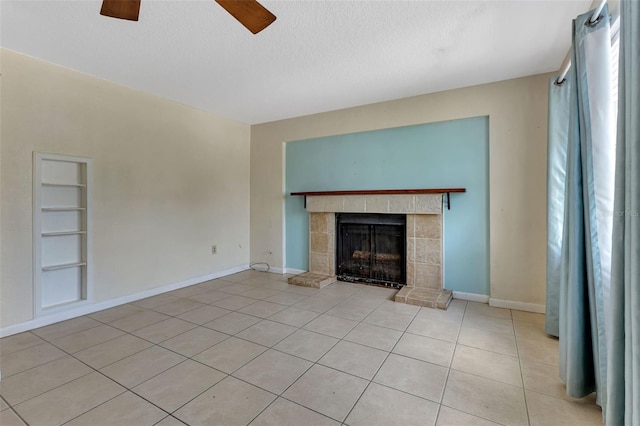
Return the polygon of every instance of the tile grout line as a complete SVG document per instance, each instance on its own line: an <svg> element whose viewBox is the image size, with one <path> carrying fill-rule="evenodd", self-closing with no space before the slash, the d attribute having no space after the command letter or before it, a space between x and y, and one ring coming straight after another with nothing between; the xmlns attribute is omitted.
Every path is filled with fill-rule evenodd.
<svg viewBox="0 0 640 426"><path fill-rule="evenodd" d="M419 308L414 315L411 321L394 344L392 348L388 351L386 356L374 374L365 388L359 396L345 417L341 422L344 425L351 414L359 402L373 382L373 381L386 361L387 361L395 348L405 334L407 330L413 322L417 316ZM378 306L382 305L382 301ZM361 321L364 322L364 319ZM408 393L406 394L413 395Z"/></svg>
<svg viewBox="0 0 640 426"><path fill-rule="evenodd" d="M256 418L279 398L281 397L284 399L288 400L282 396L286 391L291 386L311 368L317 363L317 361L311 365L299 376L279 395L272 392L268 390L233 375L236 372L253 361L260 356L266 352L271 349L278 352L283 353L290 356L295 356L278 350L273 348L278 344L294 333L298 330L301 330L303 326L314 320L311 320L300 327L295 327L297 330L284 337L270 347L265 346L237 336L241 332L253 326L254 324L242 329L235 334L230 336L222 341L215 344L210 347L203 350L194 355L189 359L207 367L212 368L217 371L221 371L204 363L192 358L226 340L231 337L235 337L236 338L253 344L257 344L266 348L266 350L257 355L251 359L231 372L232 373L221 372L226 375L223 379L215 383L183 404L175 410L171 412L170 416L175 417L173 414L183 407L191 402L221 382L229 377L233 377L235 379L243 382L249 385L257 388L272 394L276 396L272 402L270 403L251 420L252 422ZM330 419L330 417L318 412L318 414L322 415ZM263 318L255 317L265 321L268 318ZM297 405L301 405L294 402L289 400L289 401ZM339 341L332 346L332 348L340 342ZM296 356L298 358L310 362L310 361L304 359ZM238 310L234 310L231 312L238 312ZM310 408L302 406L303 407L311 410ZM249 313L244 315L250 315ZM272 314L275 315L276 313Z"/></svg>
<svg viewBox="0 0 640 426"><path fill-rule="evenodd" d="M346 340L343 339L358 325L356 325L349 330L343 337L338 339L326 352L315 361L301 374L278 395L276 397L272 402L253 418L252 421L256 419L261 413L268 409L278 398L282 398L295 404L317 413L323 416L337 421L342 424L344 424L344 422L353 408L357 403L362 395L364 393L371 382L371 379L356 402L347 415L344 420L341 421L337 419L331 417L291 400L283 396L286 391L292 386L303 376L312 368L317 365L327 368L331 369L338 372L349 375L362 380L367 380L360 377L347 372L342 371L333 367L318 363L321 359L341 342ZM276 345L295 333L295 331L282 339L271 347L269 349L291 356L310 362L312 362L300 357L275 349ZM319 317L316 317L305 324L299 327L298 326L296 331L302 330L322 335L333 338L337 338L335 336L331 336L321 333L315 331L309 330L302 328ZM339 302L326 310L320 313L319 316L326 315L334 317L335 316L329 315L325 313L352 297L357 293L354 293L341 302ZM255 386L268 392L268 390L249 382L235 376L231 372L231 376L246 383L250 385ZM234 373L251 362L252 360L244 364L240 367L234 371ZM374 309L374 310L378 308L384 301L383 299ZM359 324L363 322L364 318L363 320L359 321L352 320ZM385 361L389 357L390 352L388 352ZM382 367L383 362L380 366L376 372ZM356 344L358 343L353 342L345 341L351 343ZM347 319L340 317L335 317L336 318ZM373 348L372 349L380 350L381 349ZM257 355L259 356L263 354Z"/></svg>
<svg viewBox="0 0 640 426"><path fill-rule="evenodd" d="M101 344L119 337L121 337L127 334L131 335L134 337L139 338L148 342L151 343L152 346L149 347L141 350L122 359L113 362L102 367L100 368L105 368L110 365L114 364L127 358L143 351L149 349L154 346L159 346L160 348L168 350L177 354L183 357L184 357L184 355L167 348L165 348L159 344L163 342L171 339L187 332L191 330L188 330L170 338L160 342L156 343L140 337L133 334L133 333L118 329L118 330L123 331L124 334L116 337L112 339L109 339L104 342L98 343L97 344L81 350L76 352L77 353L81 352L84 350ZM113 381L127 390L132 392L137 395L146 400L145 398L140 395L136 394L138 393L133 392L132 388L129 388L120 383L113 379L107 376L103 373L97 369L87 364L86 363L75 356L74 353L70 353L60 348L54 344L49 341L45 340L46 343L48 343L57 348L66 354L79 361L86 365L89 368L96 372L97 372L112 381ZM194 358L192 357L185 357L186 359L175 365L164 370L142 382L143 383L154 378L159 375L176 366L184 362L188 359L190 359L195 362L197 362L208 367L208 368L212 368L212 367L191 358ZM242 366L235 370L230 374L223 372L222 373L227 375L227 377L230 376L240 380L242 380L234 376L232 376L233 373L254 360L256 358L262 354L262 353L248 361ZM279 352L287 354L286 353L273 348L273 346L277 345L280 342L285 339L290 335L296 332L294 330L294 332L285 337L279 341L271 347L266 350L271 349L272 349ZM77 377L76 379L72 380L54 388L50 389L50 390L37 395L38 396L39 396L56 388L72 382L78 379ZM225 338L223 341L228 339L230 337L235 337L242 340L250 342L255 344L255 342L250 341L234 335L229 335L229 337ZM331 367L325 366L326 367L333 369L337 371L357 377L361 379L363 379L358 376L352 375L351 373L345 372L342 371ZM113 328L117 329L117 328L110 325L109 324L93 318L90 319L92 319L101 323L101 324L109 326ZM328 350L325 353L325 355L334 347L341 341L344 339L342 338L341 338ZM118 321L118 320L126 318L126 317L136 315L134 314L130 314L132 315L127 315L121 318L115 319L110 322L113 322ZM221 341L207 348L202 351L198 352L198 354L205 351L218 344L223 342ZM237 334L252 326L249 326L241 330L236 333ZM89 327L88 329L82 330L77 331L76 333L79 333L87 330L90 329ZM309 367L309 369L314 365L317 364L320 359L318 359L313 365ZM303 329L304 325L296 328L299 330ZM172 318L176 318L176 316L172 316L167 314L164 314ZM355 295L355 293L349 296L348 296L346 300ZM375 309L374 310L378 308L383 302L384 304L384 299ZM157 407L160 409L166 412L166 410L165 410L160 407ZM267 318L263 318L255 317L263 320ZM245 382L253 386L256 386L248 382ZM417 311L415 315L414 313L414 319L417 314ZM151 310L151 309L142 308L142 309ZM84 376L82 376L78 378L84 377L87 375L82 375ZM66 336L62 336L65 337L69 336L72 334L70 334ZM182 315L184 312L179 314L177 315ZM324 315L324 313L320 313L320 315ZM310 330L309 330L305 330L307 331L314 332ZM197 309L200 307L197 307L193 309ZM197 354L192 355L196 357ZM296 355L286 354L289 355L294 356ZM332 308L328 308L329 311ZM162 322L163 320L159 321L157 322ZM334 338L336 338L332 336L328 336ZM40 364L43 365L48 364L46 363L44 364ZM258 386L257 387L261 389L263 389ZM176 301L172 301L171 303L175 302ZM350 331L353 330L354 326ZM215 369L219 372L220 370ZM97 406L102 405L101 403ZM343 302L337 302L339 303L337 304L341 303ZM140 329L144 328L146 327L142 327ZM234 312L238 312L236 311L231 311ZM180 299L182 298L178 298L178 300ZM133 330L131 331L135 331L137 330ZM349 343L353 343L355 342L351 342ZM304 372L308 371L308 369ZM88 373L86 374L90 374L92 373ZM362 321L358 322L361 323ZM265 350L263 353L266 352ZM219 383L218 381L216 384ZM211 386L215 386L215 383L214 385ZM209 387L207 390L210 389ZM266 389L263 390L267 391ZM206 392L206 389L205 391L202 392ZM156 406L155 404L152 405ZM175 412L176 410L172 411ZM314 320L309 321L310 322ZM154 324L149 325L150 326ZM196 326L198 326L197 323ZM156 312L158 311L153 311ZM184 311L187 312L189 311ZM93 328L95 327L90 327ZM323 333L318 333L321 334ZM53 339L56 340L58 339ZM373 348L376 349L378 348ZM136 385L137 386L140 384ZM22 401L25 402L27 401Z"/></svg>
<svg viewBox="0 0 640 426"><path fill-rule="evenodd" d="M72 353L68 352L52 343L48 341L46 342L50 344L74 359L83 364L92 370L88 373L73 380L69 381L29 399L30 400L37 397L94 373L97 373L109 380L122 387L124 390L111 398L70 419L63 423L63 425L73 420L122 395L128 392L130 392L146 401L155 407L169 415L172 413L169 413L161 407L153 403L142 396L132 391L132 389L119 382L103 373L98 369L93 367L77 357ZM112 363L104 366L102 368L106 367L129 357L137 354L158 345L142 338L153 345ZM110 339L77 352L76 353L82 352L84 350L115 339ZM163 373L171 368L175 367L175 365L168 368L148 379L149 380L158 375ZM138 337L125 331L124 334L115 338L121 337L127 334ZM185 359L176 365L178 365L187 360ZM102 324L109 325L104 323Z"/></svg>
<svg viewBox="0 0 640 426"><path fill-rule="evenodd" d="M222 373L225 374L225 377L219 381L215 383L196 396L185 403L176 409L171 412L169 412L161 407L148 400L144 397L136 392L131 388L127 387L108 376L107 376L103 373L97 369L96 369L77 358L72 354L67 352L62 349L58 348L59 349L80 362L81 362L86 365L94 371L98 373L117 384L125 389L125 391L124 391L110 399L98 405L75 417L74 418L74 419L100 406L109 401L127 392L130 392L135 395L139 397L155 407L168 414L161 420L160 421L167 417L175 417L171 414L174 413L184 406L185 405L192 401L203 393L207 391L222 381L231 376L232 375L221 371L214 368L213 369ZM154 346L157 346L163 349L168 350L181 356L184 357L184 355L166 348L163 347L158 344L163 342L155 343L150 341L142 338L133 334L129 332L125 332L125 333L141 339L146 341L152 344L153 345L149 347L128 356L120 360L116 361L115 362L102 367L103 368L116 363L136 354L141 352ZM187 361L187 360L191 360L199 363L197 360L194 360L190 357L185 357L185 359L178 363L147 379L140 383L135 385L134 387L135 387L150 380L167 371L170 369L175 367ZM188 330L184 332L165 340L164 341L170 340L171 338L176 337L181 334L183 334L191 330ZM209 368L213 368L212 367L202 363L200 363L200 364L204 365ZM78 379L75 379L71 381L64 384L70 383ZM184 312L177 315L181 315L184 313L189 312L187 311ZM173 316L169 315L169 317L174 318L177 316ZM87 375L91 374L91 372L86 375L82 376L83 377L87 376ZM202 352L210 348L210 347L201 351ZM247 362L250 362L255 358L255 357L251 360ZM192 309L192 310L197 309L200 307ZM223 341L228 339L228 337L223 340ZM126 316L122 318L119 319L127 318L126 317ZM113 340L114 339L110 339L106 341ZM111 321L114 322L118 320L116 320ZM211 346L211 347L215 346L215 344ZM96 320L97 321L101 322L102 321ZM73 420L73 419L68 420L70 421ZM93 345L93 346L97 346L98 345ZM236 371L238 370L234 370L234 372ZM194 356L197 355L196 353ZM256 357L259 356L258 354ZM43 394L46 393L45 391ZM171 303L173 302L168 302ZM141 308L144 309L146 308ZM117 327L112 327L115 328ZM143 328L145 327L140 327ZM122 336L117 336L120 337ZM231 337L233 336L228 336ZM65 384L61 385L62 386Z"/></svg>
<svg viewBox="0 0 640 426"><path fill-rule="evenodd" d="M19 420L23 422L23 424L28 426L29 424L21 415L12 407L10 406L5 410L2 411L10 410Z"/></svg>
<svg viewBox="0 0 640 426"><path fill-rule="evenodd" d="M293 381L266 407L255 416L251 421L253 421L258 417L272 405L278 398L282 398L288 401L304 408L310 410L330 419L335 420L342 424L344 422L334 418L319 412L308 407L291 400L283 396L287 391L290 388L303 376L312 368L317 365L332 369L339 372L350 375L357 378L362 379L362 378L354 375L319 363L321 359L341 342L357 325L353 327L347 332L343 338L338 339L336 337L328 335L314 331L302 328L307 325L311 322L323 315L329 315L325 313L342 302L338 302L337 304L329 308L325 311L319 314L319 316L309 321L303 325L296 328L298 329L272 346L270 349L277 351L281 353L301 359L312 363L309 367ZM310 361L306 359L275 349L275 346L290 336L294 334L297 330L302 330L310 332L337 339L338 340L314 362ZM247 365L249 363L245 363L242 367L240 367L236 370L234 372ZM348 296L343 302L347 300L355 294ZM263 389L258 386L248 382L246 382L261 389ZM335 317L337 318L346 319L341 317Z"/></svg>
<svg viewBox="0 0 640 426"><path fill-rule="evenodd" d="M84 414L89 411L127 392L128 388L127 388L111 378L107 376L98 370L90 366L83 361L77 358L71 353L67 352L60 348L57 348L62 351L67 355L80 362L92 370L85 374L81 376L59 385L55 387L30 398L15 405L22 404L54 390L76 381L84 378L94 373L98 373L107 379L115 383L119 386L121 386L124 390L113 397L104 402L99 404L80 414L80 415ZM75 417L65 422L66 423L74 419ZM28 425L28 422L24 422Z"/></svg>
<svg viewBox="0 0 640 426"><path fill-rule="evenodd" d="M261 411L254 417L252 421L259 416L280 398L286 400L325 417L330 418L330 417L307 407L290 400L282 395L312 368L316 365L320 365L338 372L352 376L363 380L363 378L337 368L320 364L320 360L328 353L332 350L341 342L346 342L377 350L381 350L381 349L356 342L352 342L346 339L349 334L360 324L364 324L396 331L401 331L376 324L365 322L365 320L375 313L385 302L384 298L365 316L359 320L355 320L337 315L329 314L328 312L343 303L351 299L357 295L359 291L348 295L340 295L343 299L337 302L321 312L313 311L295 306L296 304L308 299L318 294L322 294L319 292L308 295L304 295L305 297L292 305L287 305L276 302L266 302L269 303L274 303L285 307L281 311L288 308L292 308L306 310L318 315L316 317L299 326L295 326L270 319L271 316L277 315L280 311L278 311L266 317L259 317L251 314L240 312L243 309L247 307L266 300L264 299L255 299L255 301L250 304L237 309L232 309L229 313L217 318L221 318L233 312L237 312L242 314L251 316L258 319L258 323L265 320L272 321L276 323L281 324L294 328L295 330L276 342L272 345L268 347L258 343L260 346L264 346L267 349L246 362L229 374L224 372L221 372L225 375L221 380L216 382L200 393L176 409L171 412L169 412L154 404L132 390L136 385L131 388L124 386L125 391L87 411L90 411L121 395L127 391L129 391L168 414L161 421L169 417L175 418L172 413L174 413L216 385L230 376L247 384L275 395L275 398ZM310 362L310 361L295 355L276 349L274 347L293 334L300 330L327 336L335 338L335 336L326 335L322 333L304 328L319 317L323 315L353 321L356 323L345 335L337 339L337 341L303 372L278 395L268 390L239 378L233 375L240 369L247 365L266 352L271 349L277 352L291 356ZM171 296L176 297L176 300L163 304L153 308L146 308L133 304L136 302L130 303L130 304L146 311L157 312L168 316L168 318L174 318L194 324L194 327L157 343L148 340L135 335L133 332L146 327L141 327L138 329L127 331L118 328L107 323L87 316L88 318L123 332L123 334L88 347L76 352L78 353L90 348L127 335L127 334L145 341L152 345L122 359L113 362L100 368L103 368L123 360L138 353L156 346L184 357L185 359L140 383L141 384L146 382L154 378L170 369L182 364L188 360L201 364L216 371L220 371L215 368L194 359L192 358L199 354L227 340L232 337L255 344L257 343L241 337L237 337L237 334L241 333L248 328L252 327L254 324L244 328L234 334L230 335L228 333L222 332L220 333L227 335L224 339L196 353L189 357L168 348L163 347L162 343L172 339L200 327L219 332L221 331L207 327L203 324L199 324L185 319L179 318L179 316L191 311L197 309L207 306L211 306L218 307L222 309L228 309L215 305L198 301L197 298L191 299L191 297L195 297L198 295L196 294L189 297L179 296ZM347 414L342 423L349 417L358 403L373 381L380 370L400 341L406 334L427 337L448 342L450 341L412 333L407 331L418 316L420 310L417 310L413 315L411 320L401 333L391 349L387 351L383 349L383 351L387 352L383 360L376 370L371 379L367 380L368 382L366 386ZM153 309L175 302L180 300L192 300L199 303L203 303L204 306L198 306L175 315L169 315ZM438 410L436 416L436 422L440 414L440 407L445 404L442 403L451 370L452 370L451 365L457 349L458 342L468 305L465 300L465 309L457 331L454 349L451 360L447 369L447 375L443 386L442 395L438 404ZM89 374L94 371L98 373L121 386L121 384L107 376L103 373L85 363L73 354L61 349L57 346L49 341L33 333L31 333L35 336L57 348L66 354L88 366L92 370ZM241 293L228 293L230 298L234 296L251 297L249 296L242 296L242 294L248 292L261 288L257 283L256 285L250 285L255 288L246 290ZM427 401L434 402L434 401L397 389L391 386L385 386L397 391L423 399ZM521 377L522 375L522 366L520 361L519 350L516 337L516 351L518 355ZM84 330L80 330L71 334L59 337L60 338L66 337L76 333L86 331L95 327L90 327ZM136 314L132 314L111 321L111 323L123 319ZM438 364L434 364L426 361L411 357L406 357L410 359L415 359L422 362L427 362L434 365L441 366ZM72 382L87 375L84 375L64 384ZM64 385L63 384L43 393L45 393ZM512 317L512 328L516 328ZM149 325L147 326L151 326L164 320L164 319ZM235 284L243 284L243 280L239 282L235 282ZM489 315L484 316L505 319L500 317L496 317ZM287 293L284 291L271 289L283 293ZM55 360L53 360L40 365L44 365ZM524 379L523 381L523 393L524 391ZM276 295L271 295L266 298L275 296ZM13 407L7 403L11 409ZM210 291L219 291L213 289ZM526 405L526 396L525 398L525 407ZM246 280L253 279L254 278L249 278ZM331 296L335 298L339 296ZM80 416L86 413L86 412L79 415ZM300 294L292 293L301 296ZM23 350L27 350L27 348L22 349ZM529 414L527 408L527 415ZM37 366L31 368L37 368ZM496 381L502 383L504 382ZM98 327L99 325L94 326Z"/></svg>
<svg viewBox="0 0 640 426"><path fill-rule="evenodd" d="M193 358L194 357L203 352L224 341L229 339L230 337L234 337L241 340L246 341L253 344L256 344L256 343L240 337L237 337L237 333L238 334L256 324L252 325L248 326L237 332L233 335L228 335L228 337L221 341L207 348L206 348L181 362L185 362L188 360L195 362L207 367L207 368L211 368L224 374L225 374L225 377L219 381L213 384L180 406L174 410L170 413L169 413L172 417L176 417L173 414L186 405L191 402L195 399L215 386L224 380L229 377L233 377L234 379L242 381L252 386L256 387L272 394L273 394L273 392L255 385L235 376L232 375L241 368L245 366L270 349L272 349L278 351L272 347L276 345L280 342L285 339L292 334L296 332L295 331L288 335L283 338L270 347L267 347L263 345L257 344L264 347L267 348L267 349L246 362L241 366L229 373L219 370ZM179 355L183 356L185 356L181 354L170 349L162 347L159 343L163 343L161 342L157 343L159 344L154 344L175 353ZM137 394L133 389L127 389L129 390L135 394L141 397L143 396ZM157 375L148 379L141 383L140 384L144 383L152 379L157 376ZM233 310L230 312L237 312L245 307L237 309L239 310ZM183 334L191 330L188 330L175 336L174 337L177 337L178 335ZM261 320L265 320L266 318L255 317ZM276 394L276 399L275 397L274 402L280 396ZM163 342L172 339L173 337L172 337L163 341ZM168 370L166 370L161 373L158 374L158 375L163 373ZM154 406L156 405L149 401L147 401L153 404ZM298 330L302 328L298 327L297 327ZM303 372L300 377L304 374ZM277 351L283 353L285 352ZM251 315L249 314L244 314L247 315ZM205 325L201 325L199 326L203 326ZM304 371L308 371L308 369ZM264 408L266 409L268 406ZM270 402L269 407L271 404ZM176 366L171 367L172 368ZM178 365L181 363L177 364Z"/></svg>
<svg viewBox="0 0 640 426"><path fill-rule="evenodd" d="M67 355L80 362L92 370L86 374L69 381L61 384L53 388L32 397L15 405L18 405L33 399L53 390L57 389L65 385L73 382L77 380L85 377L95 372L101 375L111 381L115 383L125 389L124 391L104 402L80 414L81 415L96 408L101 405L129 391L140 397L154 406L161 410L170 415L167 411L145 399L145 398L132 391L132 389L122 384L110 377L105 374L98 369L93 367L82 360L78 358L74 355L76 353L71 353L61 348L50 341L45 339L42 339L47 343L55 347L59 350L63 352ZM109 324L93 318L92 319L99 322L103 325L106 325L121 331L125 334L109 339L76 352L77 353L81 352L85 350L99 345L123 336L128 334L146 341L152 344L152 345L126 357L106 365L100 368L105 368L108 366L116 363L153 347L158 346L163 349L167 349L162 347L158 344L134 335L132 333L121 330L111 326ZM176 366L187 360L187 358L179 363L162 371L141 383L143 383L159 375ZM25 371L42 366L58 360L56 359L40 365L31 368L26 370ZM96 327L91 327L87 329L75 332L78 333L83 332L91 329ZM76 333L73 333L65 336L59 338L67 337ZM183 357L184 355L171 351ZM124 317L119 319L127 318L127 316ZM117 319L112 321L117 321ZM70 421L74 419L70 419Z"/></svg>
<svg viewBox="0 0 640 426"><path fill-rule="evenodd" d="M444 404L444 391L443 394L443 401L440 405L463 413L489 421L494 423L501 424L495 420L492 420L484 417L477 414L468 412L458 407L452 407L448 405ZM506 383L474 374L462 371L463 373L471 375L498 383L503 384L508 384ZM456 371L461 371L450 367L446 382L447 384L451 370ZM465 312L463 315L463 319L466 314L466 310L467 305L465 305ZM456 351L457 349L458 343L456 342ZM446 389L446 383L445 385L445 391ZM440 413L439 410L438 417ZM454 355L455 357L455 350ZM453 356L452 359L453 362ZM462 324L461 327L462 329ZM461 345L464 346L466 345Z"/></svg>
<svg viewBox="0 0 640 426"><path fill-rule="evenodd" d="M451 358L450 364L447 370L447 373L442 390L442 394L440 400L436 417L434 424L436 425L441 413L441 409L444 402L444 398L449 378L452 369L453 361L455 354L457 350L459 336L462 329L462 326L468 305L468 301L465 301L464 308L462 316L456 337L456 343L455 341L454 351Z"/></svg>
<svg viewBox="0 0 640 426"><path fill-rule="evenodd" d="M223 340L224 341L230 337L235 337L255 344L256 343L238 336L236 335L247 329L258 323L256 323L248 326L239 331L232 335L218 330L207 327L203 324L200 324L178 318L178 316L173 315L163 314L169 317L161 320L155 323L145 326L129 331L123 330L113 326L109 323L99 320L92 318L95 321L99 322L103 325L105 325L123 332L123 334L96 344L82 349L78 351L72 353L65 350L56 345L53 341L61 338L70 336L74 334L84 332L97 327L90 327L86 329L77 331L68 335L62 336L52 340L47 340L36 335L36 336L44 340L43 342L28 348L22 350L26 350L34 347L44 343L48 343L66 354L71 356L79 361L84 362L78 358L73 354L75 354L94 347L99 345L116 339L124 336L128 334L134 337L145 341L149 343L153 346L160 346L161 348L169 350L181 356L185 356L178 352L172 351L171 349L163 347L161 344L162 343L172 339L188 332L200 326L229 336ZM164 321L170 318L176 318L188 322L195 325L196 327L190 329L180 333L176 334L176 335L166 339L159 342L155 342L144 338L134 334L134 332L144 328L152 326ZM328 335L315 331L302 328L317 318L317 317L299 327L288 325L290 324L283 324L296 328L334 338L336 337ZM134 313L117 319L112 320L111 322L115 322L128 317L132 316L137 314ZM260 320L269 320L269 317L264 318L248 314L243 314L251 316ZM120 359L104 366L100 367L100 369L104 368L117 362L121 361L122 359ZM128 356L123 359L127 358L145 350L150 348L145 348ZM187 311L183 312L177 315L180 315L202 307L197 307ZM222 342L221 341L207 348L202 351L198 352L198 354ZM25 371L27 371L33 368L37 368L39 366L35 366L15 374L19 374ZM40 366L56 360L52 360L45 363L38 365ZM99 370L84 363L89 367L93 369L97 371ZM325 313L319 313L319 316L326 315ZM230 313L234 312L238 312L238 310L234 310L229 312ZM226 314L218 318L226 317ZM151 309L142 308L142 309L151 310ZM281 341L287 338L285 336ZM270 320L270 321L277 322L277 321ZM354 326L349 332L353 330ZM342 318L341 316L336 318ZM386 327L381 326L385 329ZM367 346L366 344L362 346ZM169 303L176 302L174 301ZM276 313L272 314L275 315Z"/></svg>
<svg viewBox="0 0 640 426"><path fill-rule="evenodd" d="M526 415L527 415L527 424L531 426L531 421L528 404L527 398L526 391L524 376L522 369L522 362L518 339L515 327L515 321L512 320L512 324L514 333L514 339L516 343L516 350L518 357L518 363L520 371L520 375L522 382L522 389Z"/></svg>

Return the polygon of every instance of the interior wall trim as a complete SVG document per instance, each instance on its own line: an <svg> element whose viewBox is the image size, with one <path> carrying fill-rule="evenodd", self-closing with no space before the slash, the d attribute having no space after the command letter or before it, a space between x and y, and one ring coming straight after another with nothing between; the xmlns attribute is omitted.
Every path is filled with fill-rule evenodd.
<svg viewBox="0 0 640 426"><path fill-rule="evenodd" d="M493 307L503 308L543 314L547 311L545 305L530 303L492 298L490 296L472 293L453 291L453 298L463 300L481 303L486 303Z"/></svg>
<svg viewBox="0 0 640 426"><path fill-rule="evenodd" d="M266 271L270 273L287 274L301 274L309 271L291 268L283 268L270 266L268 271Z"/></svg>
<svg viewBox="0 0 640 426"><path fill-rule="evenodd" d="M465 292L453 291L453 298L458 299L475 302L484 303L489 303L490 296L486 295Z"/></svg>
<svg viewBox="0 0 640 426"><path fill-rule="evenodd" d="M229 269L202 276L189 279L125 296L96 303L84 305L74 309L35 318L31 320L5 327L0 328L0 337L4 337L38 328L58 322L89 314L120 305L182 288L240 272L249 269L249 265L245 265Z"/></svg>
<svg viewBox="0 0 640 426"><path fill-rule="evenodd" d="M490 298L489 305L494 307L503 308L544 314L546 311L546 305L530 303L515 301L505 300Z"/></svg>
<svg viewBox="0 0 640 426"><path fill-rule="evenodd" d="M287 274L296 274L296 275L308 272L309 271L299 269L291 268L284 268L284 273Z"/></svg>

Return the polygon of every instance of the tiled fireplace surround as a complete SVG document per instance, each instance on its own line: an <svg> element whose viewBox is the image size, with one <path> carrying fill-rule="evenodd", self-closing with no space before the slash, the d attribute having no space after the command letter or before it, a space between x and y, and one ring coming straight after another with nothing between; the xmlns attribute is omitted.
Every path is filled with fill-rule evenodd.
<svg viewBox="0 0 640 426"><path fill-rule="evenodd" d="M407 249L406 264L407 283L395 296L395 301L415 305L446 309L451 301L452 293L443 288L444 276L443 263L443 194L385 194L381 195L329 195L307 196L306 209L310 213L309 222L310 241L309 254L309 272L290 278L289 283L319 288L335 281L335 250L336 244L335 213L363 213L406 214L406 245Z"/></svg>

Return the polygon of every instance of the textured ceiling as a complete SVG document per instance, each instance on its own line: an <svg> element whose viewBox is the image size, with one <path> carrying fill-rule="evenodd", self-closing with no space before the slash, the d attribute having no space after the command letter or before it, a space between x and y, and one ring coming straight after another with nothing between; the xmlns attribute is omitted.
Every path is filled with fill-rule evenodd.
<svg viewBox="0 0 640 426"><path fill-rule="evenodd" d="M0 43L6 48L248 124L253 124L552 71L559 69L570 44L571 20L588 9L592 1L472 1L262 0L262 4L279 18L260 34L253 35L212 0L142 0L139 22L122 21L99 15L100 1L48 0L1 0Z"/></svg>

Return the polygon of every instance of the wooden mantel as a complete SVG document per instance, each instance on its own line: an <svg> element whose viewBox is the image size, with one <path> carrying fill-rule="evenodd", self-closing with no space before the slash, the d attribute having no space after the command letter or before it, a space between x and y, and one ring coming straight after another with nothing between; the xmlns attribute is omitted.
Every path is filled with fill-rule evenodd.
<svg viewBox="0 0 640 426"><path fill-rule="evenodd" d="M401 194L437 194L460 193L466 192L466 188L431 188L429 189L398 189L376 190L350 190L328 191L293 192L289 194L292 196L333 196L356 195L387 195L394 194L392 195Z"/></svg>
<svg viewBox="0 0 640 426"><path fill-rule="evenodd" d="M289 193L292 196L304 196L304 204L306 209L307 196L348 196L371 195L399 195L422 194L442 194L446 195L447 209L450 209L450 193L462 193L466 192L466 188L430 188L426 189L395 189L373 190L349 190L327 191L318 191L296 192Z"/></svg>
<svg viewBox="0 0 640 426"><path fill-rule="evenodd" d="M318 191L292 192L291 195L294 196L299 195L304 197L304 207L307 208L307 197L319 197L337 195L347 196L360 195L405 195L428 194L441 194L446 195L447 201L447 209L451 209L451 204L449 195L453 192L467 192L467 188L427 188L423 189L366 189L337 191Z"/></svg>

